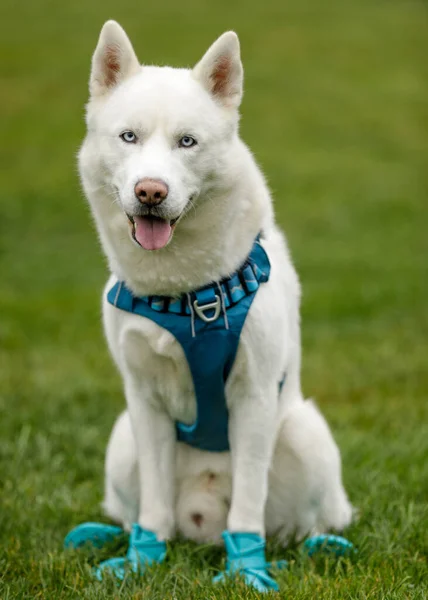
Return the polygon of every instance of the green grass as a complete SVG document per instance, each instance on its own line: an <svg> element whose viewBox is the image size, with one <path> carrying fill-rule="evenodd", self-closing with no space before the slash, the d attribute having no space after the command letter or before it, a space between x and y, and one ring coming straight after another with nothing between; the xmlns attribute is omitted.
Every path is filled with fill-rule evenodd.
<svg viewBox="0 0 428 600"><path fill-rule="evenodd" d="M91 552L63 553L61 540L71 527L84 520L101 519L103 457L112 422L124 403L120 381L108 357L100 324L99 293L107 274L76 174L75 154L84 132L83 113L90 59L102 21L114 17L125 25L143 62L191 66L220 32L233 27L240 34L246 71L242 132L265 171L274 193L278 218L286 230L303 285L303 383L306 394L315 397L328 418L342 450L346 486L362 517L346 533L360 550L352 560L305 559L296 548L284 552L270 542L269 555L290 559L290 569L278 575L283 599L427 599L428 463L427 393L428 389L428 206L428 81L427 77L428 27L426 3L409 0L363 0L239 2L191 0L155 2L96 0L68 2L4 0L0 25L0 50L2 58L0 208L0 599L173 599L256 598L256 594L235 583L225 589L212 587L209 581L224 559L221 550L174 541L168 563L148 573L143 580L126 582L120 590L113 582L93 583L89 567L106 554Z"/></svg>

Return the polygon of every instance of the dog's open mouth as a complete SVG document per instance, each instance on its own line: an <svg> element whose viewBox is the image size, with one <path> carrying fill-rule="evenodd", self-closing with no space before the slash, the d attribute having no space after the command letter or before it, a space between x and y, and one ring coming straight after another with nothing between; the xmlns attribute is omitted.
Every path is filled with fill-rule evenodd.
<svg viewBox="0 0 428 600"><path fill-rule="evenodd" d="M140 246L146 250L157 250L166 246L170 240L173 232L174 227L179 218L168 220L153 215L139 216L133 216L127 215L131 226L131 233L133 238Z"/></svg>

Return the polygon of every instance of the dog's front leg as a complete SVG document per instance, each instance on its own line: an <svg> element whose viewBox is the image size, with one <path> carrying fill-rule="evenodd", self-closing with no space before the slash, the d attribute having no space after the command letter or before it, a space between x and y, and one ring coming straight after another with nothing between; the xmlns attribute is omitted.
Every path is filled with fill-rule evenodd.
<svg viewBox="0 0 428 600"><path fill-rule="evenodd" d="M268 490L268 472L274 445L275 433L275 422L277 411L277 390L253 390L245 396L241 395L233 396L233 402L230 406L229 425L229 436L231 449L233 486L231 507L228 518L228 530L223 534L228 558L226 572L218 575L214 581L222 580L226 575L240 573L247 584L260 591L277 590L278 586L269 574L265 556L265 545L264 538L265 532L264 513Z"/></svg>
<svg viewBox="0 0 428 600"><path fill-rule="evenodd" d="M137 454L140 494L138 523L132 524L126 557L114 557L102 562L96 572L97 579L102 579L105 571L113 572L119 579L123 579L128 568L139 574L147 564L164 561L166 553L165 540L172 536L174 529L173 502L174 498L174 457L175 435L174 425L171 419L160 406L153 401L153 391L150 386L132 373L125 373L125 392Z"/></svg>
<svg viewBox="0 0 428 600"><path fill-rule="evenodd" d="M172 420L162 407L153 402L152 390L139 379L131 378L126 382L125 391L137 452L139 475L140 497L138 522L141 527L154 532L159 540L165 540L171 538L174 532L174 500L175 428Z"/></svg>
<svg viewBox="0 0 428 600"><path fill-rule="evenodd" d="M234 399L230 410L229 423L229 435L231 448L233 488L231 506L228 518L228 528L230 532L243 532L256 533L264 538L265 532L264 513L268 490L268 472L273 451L275 438L278 395L276 390L252 390L249 396Z"/></svg>

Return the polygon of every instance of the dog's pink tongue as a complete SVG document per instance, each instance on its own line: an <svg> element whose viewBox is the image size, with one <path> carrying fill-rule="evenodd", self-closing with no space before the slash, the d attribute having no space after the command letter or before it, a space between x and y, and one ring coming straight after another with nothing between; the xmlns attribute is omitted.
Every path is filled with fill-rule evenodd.
<svg viewBox="0 0 428 600"><path fill-rule="evenodd" d="M172 229L170 223L164 220L147 217L134 216L135 226L135 238L142 247L147 250L157 250L163 248L168 243Z"/></svg>

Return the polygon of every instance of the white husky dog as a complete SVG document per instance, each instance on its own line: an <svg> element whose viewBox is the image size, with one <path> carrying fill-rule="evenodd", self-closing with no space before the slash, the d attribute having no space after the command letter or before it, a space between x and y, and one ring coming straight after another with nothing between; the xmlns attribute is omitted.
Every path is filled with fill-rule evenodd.
<svg viewBox="0 0 428 600"><path fill-rule="evenodd" d="M93 57L87 118L88 131L79 156L80 172L111 272L103 300L103 320L109 348L123 379L127 409L116 421L107 450L104 508L107 514L128 529L135 523L155 533L159 540L171 539L177 531L198 542L220 541L221 531L277 534L284 543L291 537L342 529L350 523L352 511L342 484L340 455L327 424L312 401L303 399L300 383L299 283L282 233L275 223L270 194L256 161L238 135L239 108L243 91L243 75L238 38L234 32L222 34L193 69L141 66L123 29L113 20L104 25ZM120 280L137 298L156 295L176 298L232 275L245 263L257 236L272 265L269 280L260 286L244 324L234 364L224 388L227 402L230 452L208 452L177 441L175 423L193 424L198 416L191 372L182 347L172 333L146 317L121 310L107 301L106 293ZM280 392L277 384L287 375Z"/></svg>

